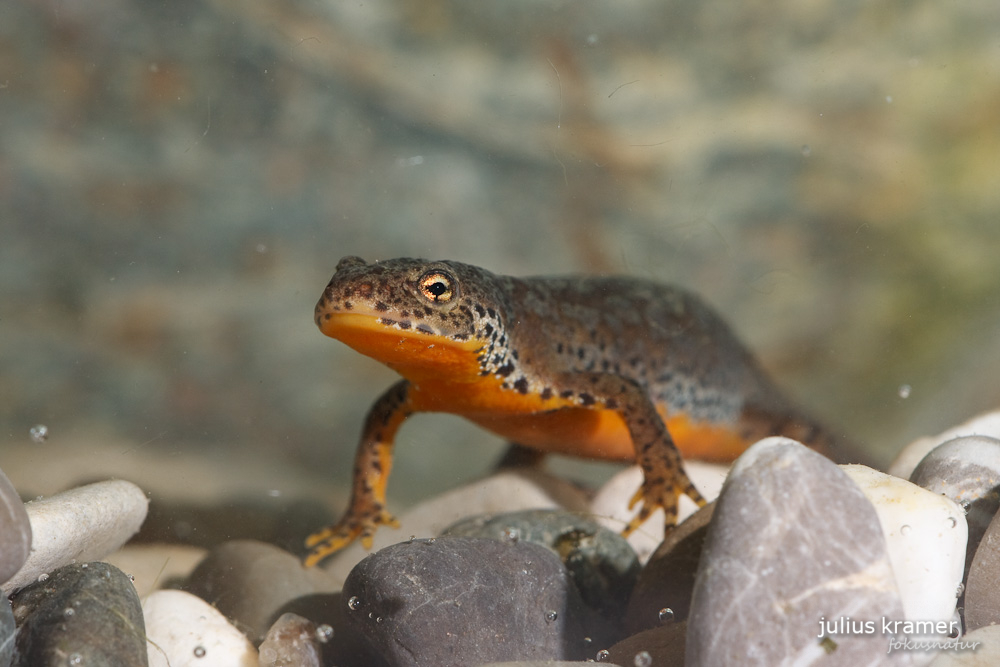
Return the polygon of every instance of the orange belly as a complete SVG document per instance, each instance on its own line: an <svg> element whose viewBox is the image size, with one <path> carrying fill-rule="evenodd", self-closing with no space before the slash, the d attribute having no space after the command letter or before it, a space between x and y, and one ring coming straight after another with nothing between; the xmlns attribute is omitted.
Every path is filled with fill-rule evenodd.
<svg viewBox="0 0 1000 667"><path fill-rule="evenodd" d="M626 461L634 460L635 452L631 438L621 418L614 411L579 408L565 408L556 411L530 414L466 414L462 415L480 426L510 440L541 451L595 459ZM735 459L752 443L740 437L736 429L726 425L691 422L685 414L666 418L667 428L684 458L718 462L729 462Z"/></svg>

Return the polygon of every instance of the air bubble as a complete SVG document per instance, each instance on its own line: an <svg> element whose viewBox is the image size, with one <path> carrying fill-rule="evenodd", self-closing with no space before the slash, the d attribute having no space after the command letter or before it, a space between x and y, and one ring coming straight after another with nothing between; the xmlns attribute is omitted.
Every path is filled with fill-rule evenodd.
<svg viewBox="0 0 1000 667"><path fill-rule="evenodd" d="M634 656L633 663L636 667L651 667L653 663L652 657L649 652L645 651L641 651Z"/></svg>
<svg viewBox="0 0 1000 667"><path fill-rule="evenodd" d="M520 539L520 532L517 528L509 527L504 530L504 538L509 541L513 543L517 543Z"/></svg>
<svg viewBox="0 0 1000 667"><path fill-rule="evenodd" d="M39 582L43 582L47 581L49 577L49 573L43 573L38 576L37 581Z"/></svg>
<svg viewBox="0 0 1000 667"><path fill-rule="evenodd" d="M71 617L75 615L75 611L72 607L68 607L64 609L63 613L64 617Z"/></svg>
<svg viewBox="0 0 1000 667"><path fill-rule="evenodd" d="M545 617L548 622L555 622L558 618L558 613L554 610L550 610L546 612Z"/></svg>
<svg viewBox="0 0 1000 667"><path fill-rule="evenodd" d="M957 527L958 523L956 518L954 517L948 517L948 524L950 528L954 528Z"/></svg>
<svg viewBox="0 0 1000 667"><path fill-rule="evenodd" d="M675 615L674 611L670 608L661 608L658 613L658 618L661 623L672 623L675 619Z"/></svg>
<svg viewBox="0 0 1000 667"><path fill-rule="evenodd" d="M965 590L965 586L964 583L960 582L957 587L956 590L956 598L961 597Z"/></svg>
<svg viewBox="0 0 1000 667"><path fill-rule="evenodd" d="M357 610L361 604L361 600L356 596L352 596L347 602L349 609L353 610Z"/></svg>
<svg viewBox="0 0 1000 667"><path fill-rule="evenodd" d="M207 651L203 646L199 645L194 648L193 653L194 657L199 658L205 657Z"/></svg>
<svg viewBox="0 0 1000 667"><path fill-rule="evenodd" d="M328 624L321 624L316 627L315 633L317 641L323 644L328 643L334 636L334 628Z"/></svg>
<svg viewBox="0 0 1000 667"><path fill-rule="evenodd" d="M67 656L67 665L81 665L83 662L83 658L81 654L73 652Z"/></svg>
<svg viewBox="0 0 1000 667"><path fill-rule="evenodd" d="M610 655L609 650L602 649L597 652L596 657L596 662L603 662L609 659Z"/></svg>
<svg viewBox="0 0 1000 667"><path fill-rule="evenodd" d="M911 385L907 384L901 384L898 389L898 396L902 399L908 399L912 392L912 388Z"/></svg>
<svg viewBox="0 0 1000 667"><path fill-rule="evenodd" d="M49 438L49 430L47 426L43 424L39 424L31 427L29 430L29 434L33 442L41 444Z"/></svg>
<svg viewBox="0 0 1000 667"><path fill-rule="evenodd" d="M905 524L900 527L900 534L904 536L908 535L911 531L912 530L911 526Z"/></svg>

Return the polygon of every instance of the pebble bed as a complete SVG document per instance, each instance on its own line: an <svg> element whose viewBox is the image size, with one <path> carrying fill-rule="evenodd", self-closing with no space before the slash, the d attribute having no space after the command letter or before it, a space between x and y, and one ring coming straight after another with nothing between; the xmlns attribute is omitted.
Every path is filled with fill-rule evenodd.
<svg viewBox="0 0 1000 667"><path fill-rule="evenodd" d="M402 531L381 530L371 554L352 546L318 568L303 569L298 555L256 539L226 541L206 552L179 544L126 545L147 517L147 498L135 484L118 480L99 482L25 504L0 472L0 573L6 602L0 606L0 665L331 666L565 665L594 662L630 667L685 665L983 665L1000 663L1000 602L994 593L1000 576L1000 415L999 411L908 446L886 474L861 465L839 466L788 438L767 438L752 447L728 470L691 464L692 476L716 501L689 515L665 540L654 529L625 540L615 532L627 515L609 516L606 507L624 508L637 477L630 468L595 493L538 471L504 471L411 508L400 516Z"/></svg>

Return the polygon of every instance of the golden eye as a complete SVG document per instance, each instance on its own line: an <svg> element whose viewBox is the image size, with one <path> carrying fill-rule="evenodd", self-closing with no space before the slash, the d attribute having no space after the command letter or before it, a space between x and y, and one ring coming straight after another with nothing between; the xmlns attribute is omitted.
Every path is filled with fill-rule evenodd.
<svg viewBox="0 0 1000 667"><path fill-rule="evenodd" d="M422 276L419 280L418 284L421 292L424 297L431 301L442 303L450 301L455 295L454 284L454 279L447 273L440 271L430 271Z"/></svg>

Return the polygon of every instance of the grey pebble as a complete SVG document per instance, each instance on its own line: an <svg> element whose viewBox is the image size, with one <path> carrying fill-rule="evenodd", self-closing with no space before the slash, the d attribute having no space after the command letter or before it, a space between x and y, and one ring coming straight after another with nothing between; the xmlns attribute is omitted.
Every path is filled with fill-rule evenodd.
<svg viewBox="0 0 1000 667"><path fill-rule="evenodd" d="M402 543L385 548L360 562L348 576L343 593L348 600L348 624L364 635L393 667L418 666L455 667L493 661L579 659L591 650L585 639L587 610L561 561L544 547L528 542L505 543L483 538L443 537Z"/></svg>
<svg viewBox="0 0 1000 667"><path fill-rule="evenodd" d="M600 613L605 619L619 621L636 581L640 568L637 554L621 535L580 514L561 510L527 510L496 515L484 515L468 518L454 524L444 531L444 536L483 537L507 542L519 540L541 545L558 556L572 577L586 604Z"/></svg>
<svg viewBox="0 0 1000 667"><path fill-rule="evenodd" d="M694 587L686 643L688 665L734 664L751 665L802 664L846 665L911 664L912 654L901 652L886 655L887 639L880 634L826 633L819 639L821 618L837 623L842 619L905 619L877 514L857 485L831 461L798 443L784 438L768 438L752 446L736 461L716 503Z"/></svg>
<svg viewBox="0 0 1000 667"><path fill-rule="evenodd" d="M10 667L14 652L15 645L16 627L10 601L4 596L0 596L0 630L0 667Z"/></svg>
<svg viewBox="0 0 1000 667"><path fill-rule="evenodd" d="M281 607L293 599L310 594L335 592L338 588L325 572L318 568L305 568L296 556L275 546L252 540L234 540L216 547L199 563L186 582L184 589L212 604L239 628L255 643L261 640L279 614Z"/></svg>
<svg viewBox="0 0 1000 667"><path fill-rule="evenodd" d="M974 435L954 438L934 448L920 462L911 475L910 481L930 491L942 494L966 508L969 533L966 555L966 574L967 576L978 546L1000 505L1000 440L989 436Z"/></svg>
<svg viewBox="0 0 1000 667"><path fill-rule="evenodd" d="M140 601L128 576L107 563L91 562L64 566L54 571L42 580L23 588L13 599L13 612L19 626L16 642L18 667L64 667L76 664L89 667L144 667L148 665L145 630Z"/></svg>
<svg viewBox="0 0 1000 667"><path fill-rule="evenodd" d="M18 572L27 559L30 552L32 537L31 527L25 506L12 484L0 469L0 583L6 582Z"/></svg>

